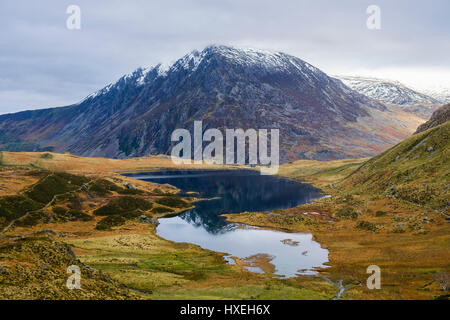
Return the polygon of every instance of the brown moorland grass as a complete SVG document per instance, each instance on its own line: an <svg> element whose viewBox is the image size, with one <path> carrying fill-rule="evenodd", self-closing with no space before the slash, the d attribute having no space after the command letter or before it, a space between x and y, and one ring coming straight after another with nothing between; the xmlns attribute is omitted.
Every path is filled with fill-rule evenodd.
<svg viewBox="0 0 450 320"><path fill-rule="evenodd" d="M342 160L319 164L312 161L299 161L281 166L280 175L309 182L319 187L332 196L293 209L279 210L275 213L246 213L238 215L224 215L230 221L295 232L312 232L317 241L330 250L330 268L323 269L321 273L334 280L342 280L351 287L342 298L349 299L413 299L448 298L450 267L450 226L448 222L450 182L450 121L410 138L368 161L360 160ZM368 290L365 284L367 267L372 264L379 265L382 273L382 290ZM304 214L313 211L321 214L317 215Z"/></svg>
<svg viewBox="0 0 450 320"><path fill-rule="evenodd" d="M155 204L156 211L146 211L145 215L152 219L192 208L186 204L197 199L191 196L182 202L172 195L178 190L168 185L158 185L121 176L113 172L101 172L96 176L90 169L88 173L89 181L85 188L65 190L69 193L58 197L41 210L44 217L54 217L52 222L44 220L26 226L22 224L13 225L3 236L2 240L9 249L9 243L17 234L33 243L33 238L48 237L53 240L70 244L79 259L84 263L131 287L154 292L148 298L163 299L183 298L214 299L230 298L239 299L271 299L283 297L285 299L329 299L334 295L336 290L333 286L319 278L300 278L284 280L276 279L266 275L253 274L241 266L227 264L223 258L223 253L211 252L194 245L174 243L160 238L156 234L154 224L141 223L134 215L117 225L113 224L99 230L95 228L104 217L93 215L94 211L116 199L135 197L141 197ZM130 196L119 193L123 185L128 182L144 192ZM71 210L76 210L91 218L72 221L65 218ZM21 254L14 264L31 265L35 262ZM10 270L6 262L10 256L15 254L14 246L2 260L0 256L0 265ZM13 277L10 288L21 286L21 277ZM50 296L57 299L66 297L62 292L55 289ZM33 278L28 285L33 288L39 288L38 279ZM92 292L90 298L102 297L101 293ZM0 296L11 298L10 293L0 291ZM55 160L59 156L53 156L38 159ZM59 272L55 283L63 283ZM35 165L28 170L40 171ZM42 247L43 254L51 248ZM26 297L33 298L31 290ZM158 199L162 200L163 206L157 203ZM72 174L81 172L71 170Z"/></svg>
<svg viewBox="0 0 450 320"><path fill-rule="evenodd" d="M148 171L164 168L181 169L218 169L223 168L225 166L200 164L174 164L169 156L164 155L126 159L115 159L92 157L82 157L66 153L62 154L58 153L40 152L10 152L2 151L0 159L3 166L26 166L53 171L61 171L75 173L86 174L110 174L117 171L123 172ZM48 154L52 157L42 157Z"/></svg>
<svg viewBox="0 0 450 320"><path fill-rule="evenodd" d="M330 267L322 270L318 277L298 277L290 279L274 279L268 274L257 275L246 271L238 265L232 266L225 264L221 253L214 253L193 245L173 243L157 237L154 227L131 220L111 230L95 230L95 225L103 217L94 217L92 221L45 224L31 227L15 227L8 235L17 233L26 235L48 227L58 234L66 234L61 240L70 244L83 262L105 272L115 279L128 285L153 291L152 299L188 298L211 299L224 298L247 299L271 299L275 298L296 299L328 299L334 296L337 289L319 276L325 276L333 281L343 280L349 288L343 296L344 299L426 299L445 296L439 275L449 272L449 225L442 214L437 211L385 194L374 189L349 188L346 182L366 159L327 161L298 161L281 166L279 174L290 178L312 183L332 196L301 207L284 210L276 210L276 214L254 213L226 216L229 220L254 225L297 232L311 232L322 245L330 250ZM118 172L171 168L171 160L166 157L145 158L122 160L77 157L65 154L42 157L39 153L16 153L2 152L2 162L7 169L16 166L66 171L100 177L120 185L129 182L138 188L162 196L167 192L174 193L175 189L120 176ZM382 290L368 290L365 285L367 265L378 264L382 271ZM83 207L90 214L118 194L114 192L105 198L95 200L84 198ZM187 166L186 168L219 168L208 166ZM157 213L149 213L153 217L164 216L165 212ZM343 218L338 212L348 212L349 219ZM250 262L267 264L267 260ZM319 215L303 214L316 211Z"/></svg>

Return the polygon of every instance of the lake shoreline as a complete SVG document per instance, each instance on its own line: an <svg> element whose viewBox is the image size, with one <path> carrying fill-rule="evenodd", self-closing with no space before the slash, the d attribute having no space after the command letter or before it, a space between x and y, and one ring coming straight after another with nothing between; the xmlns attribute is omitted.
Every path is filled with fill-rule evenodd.
<svg viewBox="0 0 450 320"><path fill-rule="evenodd" d="M256 185L260 185L264 188L270 190L271 202L268 202L267 195L263 190L259 191L252 190L252 197L256 194L263 199L262 203L267 203L270 207L269 211L287 207L295 206L295 204L283 204L283 194L288 195L291 189L296 188L300 190L310 190L314 192L313 199L320 198L320 190L306 184L302 184L296 181L289 180L283 177L261 176L252 170L240 170L232 172L221 170L160 170L157 176L154 170L151 175L147 176L143 173L138 173L137 176L129 175L131 177L155 183L169 184L180 190L179 195L186 194L199 194L203 197L208 197L213 196L208 201L214 201L214 204L206 205L208 214L202 218L202 214L198 217L202 219L221 219L222 203L229 205L235 201L236 197L241 198L247 195L246 189L242 189L247 183L250 188L254 189ZM190 209L179 215L170 215L170 220L166 220L169 216L161 217L157 229L157 234L167 240L171 241L191 243L198 245L203 248L220 252L227 252L229 256L239 257L243 262L247 257L264 254L269 254L272 258L272 263L278 264L277 271L281 266L279 263L285 264L282 259L286 259L292 260L292 256L304 262L299 263L299 267L286 274L282 271L278 271L280 276L286 275L290 277L300 275L297 273L314 273L313 269L320 266L324 266L328 259L317 265L309 267L305 265L305 261L309 261L314 256L314 252L309 249L303 249L304 253L309 252L307 257L301 258L299 247L298 256L290 254L284 258L282 258L282 253L287 250L294 250L290 248L286 249L279 243L290 237L302 237L309 235L312 239L314 235L301 233L288 233L272 228L251 228L247 224L247 228L237 227L233 223L229 224L225 221L227 233L233 230L233 237L221 241L216 237L224 237L225 233L220 233L215 236L210 236L216 233L202 232L198 225L196 231L192 230L190 234L183 236L184 232L191 227L189 223L185 223L183 219L177 218L190 213ZM243 247L239 243L236 239L237 234L249 234L244 237L250 237L250 234L256 234L252 237L259 240L255 242L245 241L240 243L245 243L245 247L251 248L258 245L263 239L275 236L279 239L273 241L258 249L251 249L247 252L238 254L236 250L241 251ZM218 185L224 185L219 188L220 192L228 188L233 196L228 199L224 199L221 203L222 197L228 198L229 196L225 193L217 193L210 188ZM205 203L196 199L195 207L192 212L202 211ZM311 201L298 196L298 190L291 196L297 202L303 203L306 201ZM256 203L254 199L247 204L241 203L246 208L253 207ZM207 195L200 187L208 180ZM262 270L270 270L273 268L268 268L269 260L265 259L266 261ZM231 207L227 210L235 211L237 215L244 212L236 208L231 209ZM242 262L237 264L249 269L249 265ZM266 250L275 245L279 245L278 249ZM301 246L307 246L307 242L302 238L302 242ZM274 200L280 202L279 206L272 203ZM255 179L262 182L258 183L249 182ZM210 240L200 240L200 237L206 237ZM171 231L164 229L169 228L174 228L178 228ZM225 187L231 180L234 183ZM265 233L265 236L258 236L259 233ZM271 193L280 192L279 196ZM230 245L236 241L236 246ZM204 175L199 175L199 173L207 173ZM229 245L224 247L224 242ZM183 229L178 229L183 225ZM214 182L211 184L211 178ZM177 221L176 225L173 221ZM319 244L318 248L322 248Z"/></svg>
<svg viewBox="0 0 450 320"><path fill-rule="evenodd" d="M309 204L277 212L278 216L269 216L265 213L244 213L232 215L233 220L239 218L248 225L262 225L267 228L281 228L295 232L310 232L330 253L330 267L320 272L333 283L318 278L304 276L286 279L272 279L226 264L222 255L185 243L175 243L161 239L155 234L153 225L133 220L110 231L95 231L96 220L89 222L44 223L31 227L16 227L5 234L4 248L11 251L13 262L0 262L8 270L8 264L28 266L33 256L24 257L18 260L11 242L35 245L45 252L54 249L37 234L45 229L54 231L47 237L56 244L69 244L81 262L106 274L126 285L150 291L152 295L141 295L145 299L220 299L224 297L238 299L330 299L336 296L335 282L343 279L342 286L349 288L341 298L346 299L431 299L444 296L437 277L448 271L448 225L444 216L435 211L375 192L350 192L346 180L366 159L325 161L323 162L303 160L281 165L279 176L311 183L333 197L320 199ZM97 179L107 179L120 185L127 182L139 189L153 189L158 185L124 177L113 171L139 167L170 168L170 159L154 158L120 160L97 158L86 158L65 154L52 153L44 158L47 153L18 153L2 152L2 173L6 186L0 192L3 197L17 194L38 181L40 171L65 172ZM382 290L368 290L364 285L367 278L366 268L374 263L382 269ZM34 290L26 298L35 298L41 283L31 281L17 284ZM30 265L30 272L43 272L37 267L46 259L44 255ZM58 268L51 278L66 280L65 268ZM306 220L292 221L292 216L301 216L308 211L322 213L318 215L306 215ZM91 201L82 201L83 210L93 211ZM90 297L94 299L104 296L93 287ZM55 297L64 298L66 293L55 288ZM0 296L11 297L15 295L2 289ZM10 281L20 281L11 274ZM103 203L109 198L97 199ZM25 236L23 241L15 235ZM132 296L123 294L124 299Z"/></svg>

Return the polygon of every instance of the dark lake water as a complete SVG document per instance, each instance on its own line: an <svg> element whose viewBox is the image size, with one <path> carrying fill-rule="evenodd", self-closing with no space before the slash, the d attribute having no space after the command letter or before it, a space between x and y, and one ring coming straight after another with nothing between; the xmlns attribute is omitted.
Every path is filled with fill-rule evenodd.
<svg viewBox="0 0 450 320"><path fill-rule="evenodd" d="M312 235L307 233L288 233L257 228L243 228L242 225L227 222L220 215L226 213L238 213L248 211L260 211L269 212L276 209L284 209L294 207L320 197L320 190L309 185L300 183L275 176L261 175L258 171L246 170L201 171L195 170L182 170L178 171L164 171L145 173L127 174L132 177L161 184L168 183L182 190L182 195L188 192L198 192L198 196L204 198L221 197L217 199L197 202L195 208L175 217L159 219L160 224L157 228L157 233L162 237L169 240L179 242L190 242L211 250L228 253L227 260L233 264L232 256L245 259L257 255L263 255L275 269L275 273L281 276L290 277L299 274L314 274L314 267L323 267L323 263L328 262L328 251L320 247L320 244L312 239ZM254 266L247 269L254 272L263 272L259 267Z"/></svg>

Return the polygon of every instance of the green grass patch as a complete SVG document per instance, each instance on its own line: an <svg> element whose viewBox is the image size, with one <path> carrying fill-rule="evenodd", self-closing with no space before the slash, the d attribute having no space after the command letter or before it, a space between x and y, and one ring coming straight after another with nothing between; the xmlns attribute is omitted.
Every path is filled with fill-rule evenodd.
<svg viewBox="0 0 450 320"><path fill-rule="evenodd" d="M377 231L377 226L373 223L366 221L359 221L356 226L357 229L359 229L373 232Z"/></svg>
<svg viewBox="0 0 450 320"><path fill-rule="evenodd" d="M23 227L34 226L38 224L47 222L48 220L48 216L41 210L37 210L39 211L34 211L27 214L17 219L14 223L14 225Z"/></svg>
<svg viewBox="0 0 450 320"><path fill-rule="evenodd" d="M65 215L68 210L68 209L65 208L60 206L56 206L52 208L52 211L57 215Z"/></svg>
<svg viewBox="0 0 450 320"><path fill-rule="evenodd" d="M450 120L446 123L410 137L395 146L366 162L350 176L341 183L342 189L346 189L355 194L374 194L387 195L423 206L427 206L439 210L445 209L449 205L450 157Z"/></svg>
<svg viewBox="0 0 450 320"><path fill-rule="evenodd" d="M111 200L109 203L95 210L94 213L96 215L101 216L118 215L116 214L123 215L130 214L139 210L146 211L152 209L152 203L144 199L137 197L126 196L122 196L122 197Z"/></svg>
<svg viewBox="0 0 450 320"><path fill-rule="evenodd" d="M86 184L89 180L86 178L81 176L73 175L66 173L54 173L43 178L37 183L32 186L31 189L24 193L29 197L29 198L37 202L43 203L45 204L51 201L55 195L66 193L70 191L73 191L81 187L85 182Z"/></svg>
<svg viewBox="0 0 450 320"><path fill-rule="evenodd" d="M336 217L343 219L357 219L358 215L352 207L342 207L344 208L340 208L336 213Z"/></svg>
<svg viewBox="0 0 450 320"><path fill-rule="evenodd" d="M11 221L20 217L27 213L27 212L37 210L43 207L43 205L24 196L20 195L16 195L12 196L7 196L0 198L0 217L2 217L3 224L7 224Z"/></svg>
<svg viewBox="0 0 450 320"><path fill-rule="evenodd" d="M175 211L171 208L161 206L157 206L157 207L152 208L151 212L154 213L168 213L173 212Z"/></svg>
<svg viewBox="0 0 450 320"><path fill-rule="evenodd" d="M127 188L123 188L117 192L120 194L125 195L141 195L146 193L142 190L134 188L129 189Z"/></svg>
<svg viewBox="0 0 450 320"><path fill-rule="evenodd" d="M145 193L143 190L132 188L131 189L118 186L112 182L105 179L99 179L90 184L89 191L94 193L96 195L102 197L106 196L111 194L111 192L116 192L123 195L141 195Z"/></svg>
<svg viewBox="0 0 450 320"><path fill-rule="evenodd" d="M387 213L384 211L376 211L375 216L377 217L381 217L386 215Z"/></svg>
<svg viewBox="0 0 450 320"><path fill-rule="evenodd" d="M97 223L95 228L98 230L110 230L114 227L116 227L125 224L126 220L125 218L119 215L112 215L104 218Z"/></svg>
<svg viewBox="0 0 450 320"><path fill-rule="evenodd" d="M89 191L94 193L98 196L102 197L105 196L110 195L112 191L114 191L118 192L121 188L115 184L105 179L98 179L91 183L89 187Z"/></svg>
<svg viewBox="0 0 450 320"><path fill-rule="evenodd" d="M183 208L190 207L190 204L184 200L180 197L175 195L170 195L172 196L165 196L161 198L156 200L155 202L162 205L169 207L176 208Z"/></svg>
<svg viewBox="0 0 450 320"><path fill-rule="evenodd" d="M62 218L67 221L89 221L93 220L93 217L85 213L80 210L74 209L68 209L63 215L59 215L60 218Z"/></svg>
<svg viewBox="0 0 450 320"><path fill-rule="evenodd" d="M39 156L41 157L38 158L45 159L53 159L53 155L49 153L45 153Z"/></svg>

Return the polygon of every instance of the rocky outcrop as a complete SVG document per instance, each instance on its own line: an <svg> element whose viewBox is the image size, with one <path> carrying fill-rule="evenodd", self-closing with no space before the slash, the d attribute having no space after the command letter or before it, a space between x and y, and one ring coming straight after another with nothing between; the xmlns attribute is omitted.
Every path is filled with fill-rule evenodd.
<svg viewBox="0 0 450 320"><path fill-rule="evenodd" d="M443 106L434 112L431 117L430 120L419 126L415 133L416 134L437 126L442 124L450 120L450 104L448 104Z"/></svg>

